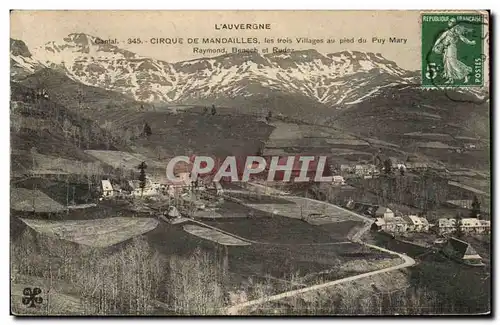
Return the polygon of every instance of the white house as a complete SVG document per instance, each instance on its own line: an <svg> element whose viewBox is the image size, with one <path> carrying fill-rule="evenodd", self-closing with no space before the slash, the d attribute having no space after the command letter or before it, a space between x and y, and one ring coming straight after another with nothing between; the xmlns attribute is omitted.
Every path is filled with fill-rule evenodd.
<svg viewBox="0 0 500 325"><path fill-rule="evenodd" d="M438 231L441 235L442 234L450 233L456 230L456 219L452 218L439 218L437 224Z"/></svg>
<svg viewBox="0 0 500 325"><path fill-rule="evenodd" d="M460 230L466 233L488 233L491 228L491 222L488 220L483 220L475 218L461 218ZM442 218L438 220L437 229L440 234L444 234L451 233L457 230L457 219L451 218Z"/></svg>
<svg viewBox="0 0 500 325"><path fill-rule="evenodd" d="M146 176L146 179L144 189L142 189L140 185L141 185L139 180L131 180L130 179L129 184L132 189L131 195L136 197L147 196L151 196L158 195L162 193L165 186L157 182L154 182L150 177Z"/></svg>
<svg viewBox="0 0 500 325"><path fill-rule="evenodd" d="M345 185L345 181L344 177L339 175L336 175L332 177L332 183L335 185Z"/></svg>
<svg viewBox="0 0 500 325"><path fill-rule="evenodd" d="M429 169L429 164L424 162L410 162L406 163L406 169L410 170L421 171Z"/></svg>
<svg viewBox="0 0 500 325"><path fill-rule="evenodd" d="M373 175L377 173L377 169L375 165L371 164L359 164L354 166L354 171L357 176Z"/></svg>
<svg viewBox="0 0 500 325"><path fill-rule="evenodd" d="M414 232L424 232L429 230L429 222L425 218L414 215L404 216L396 216L392 213L388 213L381 217L377 217L375 223L375 228L378 230L383 230L387 232L393 233Z"/></svg>
<svg viewBox="0 0 500 325"><path fill-rule="evenodd" d="M107 197L111 197L114 195L114 191L111 183L110 180L101 180L102 189L103 195L101 195L105 198Z"/></svg>
<svg viewBox="0 0 500 325"><path fill-rule="evenodd" d="M177 218L181 217L181 216L178 210L175 206L170 206L168 210L167 214L169 218Z"/></svg>
<svg viewBox="0 0 500 325"><path fill-rule="evenodd" d="M355 169L355 167L350 165L345 164L341 164L340 167L340 172L343 173L354 173Z"/></svg>
<svg viewBox="0 0 500 325"><path fill-rule="evenodd" d="M152 196L160 194L159 188L151 187L146 187L143 189L139 188L135 188L132 192L132 195L137 197L144 196Z"/></svg>
<svg viewBox="0 0 500 325"><path fill-rule="evenodd" d="M377 218L391 218L395 217L395 215L393 211L389 208L382 206L373 206L368 210L370 210L369 213L372 217Z"/></svg>
<svg viewBox="0 0 500 325"><path fill-rule="evenodd" d="M397 216L393 217L381 218L376 218L375 222L373 223L376 225L376 229L385 231L391 233L399 233L406 232L408 229L408 222L401 217Z"/></svg>
<svg viewBox="0 0 500 325"><path fill-rule="evenodd" d="M421 232L425 232L429 230L429 223L427 219L423 217L419 217L416 215L408 215L409 225L409 230L412 231Z"/></svg>
<svg viewBox="0 0 500 325"><path fill-rule="evenodd" d="M173 196L177 196L181 194L186 190L190 189L192 185L191 174L192 165L184 162L178 162L174 168L173 173L176 178L175 180L169 179L163 175L155 177L158 179L159 183L166 187L167 189L166 191L168 195Z"/></svg>
<svg viewBox="0 0 500 325"><path fill-rule="evenodd" d="M406 167L407 168L405 164L400 162L396 162L398 163L393 163L392 168L398 171L402 170L405 171L406 171Z"/></svg>
<svg viewBox="0 0 500 325"><path fill-rule="evenodd" d="M483 220L476 218L463 218L461 221L461 227L464 232L471 233L482 233L489 232L491 225L489 220Z"/></svg>

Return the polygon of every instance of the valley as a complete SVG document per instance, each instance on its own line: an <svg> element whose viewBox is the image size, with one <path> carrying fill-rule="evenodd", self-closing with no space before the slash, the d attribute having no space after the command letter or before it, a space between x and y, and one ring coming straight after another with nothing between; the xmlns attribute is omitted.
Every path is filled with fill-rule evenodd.
<svg viewBox="0 0 500 325"><path fill-rule="evenodd" d="M40 315L63 313L82 315L157 315L224 314L235 311L251 314L412 314L455 313L466 303L465 312L489 312L488 280L490 269L490 242L489 231L463 235L480 253L487 265L478 271L443 256L432 239L450 239L452 235L439 233L439 219L467 218L477 210L470 203L480 204L481 221L490 222L490 103L484 93L421 89L414 71L407 71L377 53L349 51L325 54L312 50L268 54L236 53L173 63L138 56L107 42L96 42L96 37L79 33L31 50L20 40L11 40L11 216L12 288L35 284L52 294L50 303L33 311ZM220 183L218 188L208 177L199 184L175 184L164 176L168 160L178 156L327 156L329 172L337 178L329 184L268 182L259 178L248 184ZM422 216L434 225L425 232L392 233L386 238L374 227L385 215L376 214L379 209L389 209L393 216ZM471 280L471 285L443 287L445 273ZM17 294L12 294L14 313L24 313ZM426 242L425 250L414 253L419 240ZM230 308L251 305L253 309ZM406 247L400 240L411 241Z"/></svg>

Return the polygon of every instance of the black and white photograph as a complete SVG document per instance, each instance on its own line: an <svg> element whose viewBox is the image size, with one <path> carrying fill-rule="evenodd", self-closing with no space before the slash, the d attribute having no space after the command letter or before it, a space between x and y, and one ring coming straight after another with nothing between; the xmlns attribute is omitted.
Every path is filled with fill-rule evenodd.
<svg viewBox="0 0 500 325"><path fill-rule="evenodd" d="M250 11L16 10L10 11L10 314L16 316L364 316L491 315L492 299L490 72L490 12L483 10Z"/></svg>

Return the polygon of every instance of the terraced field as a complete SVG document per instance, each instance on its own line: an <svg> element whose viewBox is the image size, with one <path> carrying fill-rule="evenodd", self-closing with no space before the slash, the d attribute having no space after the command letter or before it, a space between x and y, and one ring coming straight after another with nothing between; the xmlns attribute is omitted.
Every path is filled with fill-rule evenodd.
<svg viewBox="0 0 500 325"><path fill-rule="evenodd" d="M273 214L286 216L289 218L298 219L302 219L306 218L308 221L317 219L319 223L331 223L352 220L358 220L348 213L341 209L336 208L324 202L318 201L313 201L305 198L295 197L286 197L287 200L293 203L291 204L260 204L248 203L247 205L251 208ZM320 219L324 219L327 218L328 220L319 221Z"/></svg>
<svg viewBox="0 0 500 325"><path fill-rule="evenodd" d="M88 220L68 220L60 221L29 219L21 219L26 225L41 234L58 239L67 240L78 244L95 247L108 247L135 237L145 233L155 228L158 224L157 219L145 218L132 218L116 217L114 218Z"/></svg>
<svg viewBox="0 0 500 325"><path fill-rule="evenodd" d="M60 212L65 210L65 207L52 199L44 193L39 190L31 190L24 188L12 188L10 192L11 197L10 198L11 206L10 208L17 211L25 211L48 212Z"/></svg>
<svg viewBox="0 0 500 325"><path fill-rule="evenodd" d="M115 168L119 168L131 170L137 170L137 166L142 162L146 160L149 167L164 168L166 165L146 157L141 154L137 153L124 152L120 151L100 150L87 150L84 152L96 158L104 163L114 167Z"/></svg>

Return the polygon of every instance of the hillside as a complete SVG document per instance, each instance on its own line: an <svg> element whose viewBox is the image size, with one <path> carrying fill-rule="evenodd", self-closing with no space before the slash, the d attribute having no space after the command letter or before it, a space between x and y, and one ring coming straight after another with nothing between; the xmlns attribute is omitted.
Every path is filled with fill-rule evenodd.
<svg viewBox="0 0 500 325"><path fill-rule="evenodd" d="M37 91L16 82L11 82L11 144L12 166L13 171L23 173L33 168L33 154L37 153L86 162L94 161L94 159L84 153L84 149L111 149L126 148L123 143L108 131L103 129L95 121L85 117L52 100L50 95L46 97L37 95Z"/></svg>
<svg viewBox="0 0 500 325"><path fill-rule="evenodd" d="M399 141L393 137L400 137L403 133L414 132L446 133L452 136L466 136L485 139L489 136L488 122L489 118L489 101L480 101L472 96L451 91L431 90L424 90L416 86L396 86L387 89L373 97L337 113L331 120L336 125L347 128L357 128L360 133L377 137L383 139Z"/></svg>
<svg viewBox="0 0 500 325"><path fill-rule="evenodd" d="M152 135L146 138L142 137L134 139L131 149L144 155L162 161L166 158L178 155L218 155L222 156L231 155L241 155L256 154L263 145L274 128L255 116L249 115L232 114L220 109L216 115L203 114L193 108L181 113L176 114L163 111L135 112L107 111L103 113L102 118L111 121L113 128L125 130L141 129L145 122L151 127Z"/></svg>
<svg viewBox="0 0 500 325"><path fill-rule="evenodd" d="M203 115L200 107L186 107L184 113L176 114L170 109L151 110L130 98L121 94L82 84L69 78L60 72L47 68L43 68L19 82L12 82L11 113L12 128L11 134L13 169L21 173L33 168L33 157L40 154L56 157L87 162L94 161L93 157L85 154L84 150L117 150L139 152L150 158L161 159L178 155L185 155L190 153L216 155L245 154L254 154L260 149L273 127L262 121L262 117L253 115L234 115L234 109L218 108L218 115ZM147 138L139 136L146 122L152 127L153 134ZM112 107L106 107L105 103L111 100L115 103ZM42 88L44 95L37 94Z"/></svg>
<svg viewBox="0 0 500 325"><path fill-rule="evenodd" d="M97 87L89 86L77 81L73 80L60 71L48 68L43 68L19 81L24 86L35 89L45 89L50 99L55 102L66 107L72 111L77 112L92 118L98 117L97 112L104 110L120 109L121 110L147 110L148 104L137 102L132 98L117 92L107 90Z"/></svg>
<svg viewBox="0 0 500 325"><path fill-rule="evenodd" d="M330 125L345 129L362 136L387 141L398 145L409 153L417 153L452 164L456 163L470 168L477 163L478 167L489 168L489 139L490 135L489 126L489 101L480 101L474 95L450 91L434 90L423 90L416 86L398 86L386 89L376 96L351 106L345 110L339 111L328 121ZM475 150L467 152L456 152L456 150L469 144L475 144Z"/></svg>

